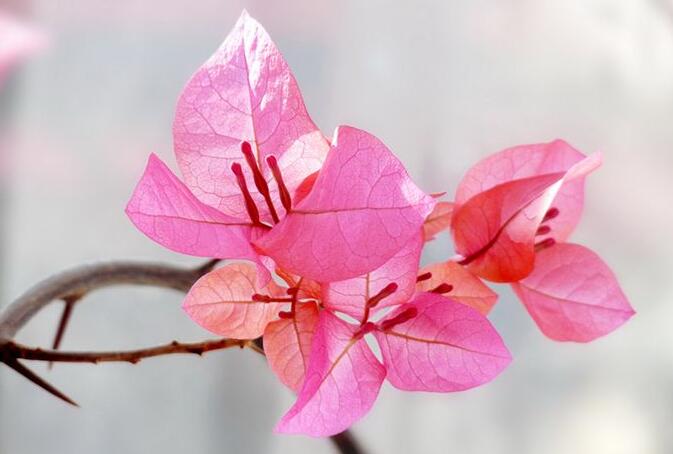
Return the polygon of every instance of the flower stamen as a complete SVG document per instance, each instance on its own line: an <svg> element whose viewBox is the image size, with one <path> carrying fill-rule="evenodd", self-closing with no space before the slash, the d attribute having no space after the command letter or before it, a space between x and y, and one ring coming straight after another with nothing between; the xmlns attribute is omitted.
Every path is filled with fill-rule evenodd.
<svg viewBox="0 0 673 454"><path fill-rule="evenodd" d="M290 194L284 182L276 157L272 155L268 156L266 160L272 172L274 178L277 184L279 191L281 202L286 211L286 213L290 213L292 207L292 203Z"/></svg>
<svg viewBox="0 0 673 454"><path fill-rule="evenodd" d="M377 327L374 323L370 322L365 322L354 334L352 339L357 340L361 339L365 335L377 329Z"/></svg>
<svg viewBox="0 0 673 454"><path fill-rule="evenodd" d="M548 210L543 219L542 222L543 223L547 222L555 218L560 214L560 210L556 208L552 208Z"/></svg>
<svg viewBox="0 0 673 454"><path fill-rule="evenodd" d="M371 309L378 305L380 302L382 300L393 294L398 288L398 284L394 283L390 283L381 290L375 295L369 298L365 303L365 307L363 317L361 322L361 326L364 326L368 321L370 314Z"/></svg>
<svg viewBox="0 0 673 454"><path fill-rule="evenodd" d="M245 140L241 145L241 150L252 173L254 182L257 189L264 198L274 223L279 223L279 218L272 201L267 181L263 176L253 152L251 144Z"/></svg>
<svg viewBox="0 0 673 454"><path fill-rule="evenodd" d="M263 225L260 220L259 211L250 193L240 163L234 163L230 166L232 171L236 177L238 185L243 195L247 212L251 220L253 225Z"/></svg>
<svg viewBox="0 0 673 454"><path fill-rule="evenodd" d="M451 285L447 283L442 283L437 286L433 289L428 292L432 293L441 294L445 294L450 292L454 289L453 285Z"/></svg>
<svg viewBox="0 0 673 454"><path fill-rule="evenodd" d="M418 315L418 311L416 307L409 307L396 316L389 320L385 320L380 324L379 328L381 331L385 331L389 330L398 325L406 322L414 318Z"/></svg>
<svg viewBox="0 0 673 454"><path fill-rule="evenodd" d="M536 232L536 236L540 236L549 234L551 231L551 227L546 225L541 225Z"/></svg>
<svg viewBox="0 0 673 454"><path fill-rule="evenodd" d="M255 302L268 303L289 303L293 302L294 298L292 297L284 298L276 297L272 297L267 295L259 294L253 294L251 299Z"/></svg>
<svg viewBox="0 0 673 454"><path fill-rule="evenodd" d="M425 281L426 281L432 278L432 274L431 272L427 272L417 276L416 282L419 283Z"/></svg>
<svg viewBox="0 0 673 454"><path fill-rule="evenodd" d="M535 252L539 252L542 250L546 249L555 245L557 241L553 238L548 238L544 240L535 244Z"/></svg>

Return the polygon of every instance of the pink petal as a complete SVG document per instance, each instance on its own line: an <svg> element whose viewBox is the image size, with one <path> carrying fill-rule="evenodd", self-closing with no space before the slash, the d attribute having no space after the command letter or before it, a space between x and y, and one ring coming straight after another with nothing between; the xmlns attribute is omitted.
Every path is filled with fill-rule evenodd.
<svg viewBox="0 0 673 454"><path fill-rule="evenodd" d="M316 303L310 302L296 305L295 317L291 319L279 319L268 324L264 332L264 349L267 359L272 370L280 380L284 384L297 393L300 389L303 383L312 343L313 336L319 319L319 311Z"/></svg>
<svg viewBox="0 0 673 454"><path fill-rule="evenodd" d="M286 184L291 194L309 174L319 170L330 146L308 115L296 81L288 65L263 27L244 11L233 29L219 49L192 77L185 88L178 102L173 129L176 156L186 182L200 200L232 216L243 217L246 213L243 199L230 168L232 163L241 162L246 173L251 191L264 218L269 219L266 205L252 183L252 177L241 153L240 147L243 140L251 143L258 157L258 162L269 183L277 211L282 211L277 189L266 162L268 156L276 156Z"/></svg>
<svg viewBox="0 0 673 454"><path fill-rule="evenodd" d="M385 371L363 339L354 340L353 336L358 327L346 323L325 309L320 315L320 320L314 336L312 349L305 381L295 404L282 418L274 431L281 433L302 434L321 437L333 435L342 432L364 416L373 405L385 376Z"/></svg>
<svg viewBox="0 0 673 454"><path fill-rule="evenodd" d="M434 239L437 234L449 228L450 227L452 215L455 207L454 203L448 202L438 202L433 210L426 219L423 226L425 241L430 241Z"/></svg>
<svg viewBox="0 0 673 454"><path fill-rule="evenodd" d="M423 241L423 236L419 233L413 238L392 258L380 267L365 275L347 280L322 284L322 301L324 306L330 309L348 314L356 319L361 320L364 314L365 304L369 298L377 294L391 283L397 284L398 288L393 294L383 299L375 308L377 310L382 308L407 302L415 293L416 281Z"/></svg>
<svg viewBox="0 0 673 454"><path fill-rule="evenodd" d="M256 242L257 246L284 268L297 274L322 282L338 281L360 276L379 267L396 254L419 230L436 203L433 198L425 194L412 182L403 166L384 144L370 134L354 128L342 126L337 129L333 146L310 194L298 204L294 210L268 233Z"/></svg>
<svg viewBox="0 0 673 454"><path fill-rule="evenodd" d="M476 195L454 212L452 223L452 231L457 253L467 258L466 262L472 272L484 278L497 282L511 282L523 278L532 271L535 255L534 248L536 232L547 210L563 181L563 172L507 182Z"/></svg>
<svg viewBox="0 0 673 454"><path fill-rule="evenodd" d="M236 259L248 259L258 262L258 255L253 249L250 243L251 238L257 234L248 222L225 215L217 210L198 201L185 185L181 182L156 155L152 154L143 175L126 207L126 213L139 230L153 240L166 247L177 252L197 256Z"/></svg>
<svg viewBox="0 0 673 454"><path fill-rule="evenodd" d="M433 276L429 279L417 283L417 291L429 291L442 284L450 284L453 288L446 296L454 300L467 305L475 309L484 315L488 314L497 301L498 295L487 286L476 276L463 266L453 261L433 264L423 268L418 273L419 276L429 272Z"/></svg>
<svg viewBox="0 0 673 454"><path fill-rule="evenodd" d="M543 333L552 339L560 341L588 342L614 331L635 314L611 270L594 252L580 245L563 243L541 251L537 254L535 269L527 278L511 285Z"/></svg>
<svg viewBox="0 0 673 454"><path fill-rule="evenodd" d="M266 287L259 287L255 267L245 263L234 263L214 270L201 278L194 284L184 300L183 309L194 321L204 328L218 335L238 339L253 339L262 335L268 323L276 317L283 304L257 302L252 300L252 296L257 293L266 295L285 296L283 290L271 280Z"/></svg>
<svg viewBox="0 0 673 454"><path fill-rule="evenodd" d="M456 203L463 204L478 193L486 191L498 185L514 180L567 171L573 166L587 157L563 140L556 140L548 143L525 145L513 147L494 154L482 160L469 170L459 185L456 194ZM559 215L546 224L552 228L549 236L557 241L565 241L575 228L581 216L583 209L585 178L581 177L565 183L558 192L551 206L559 210Z"/></svg>
<svg viewBox="0 0 673 454"><path fill-rule="evenodd" d="M46 39L43 34L6 13L0 11L0 86L8 73L13 67L29 56L45 47L46 43Z"/></svg>
<svg viewBox="0 0 673 454"><path fill-rule="evenodd" d="M498 333L485 317L470 307L433 293L421 293L410 303L402 306L390 315L389 319L413 307L419 312L417 316L386 331L374 331L375 336L380 345L388 380L396 387L403 390L445 392L461 391L487 383L500 374L511 361L511 356Z"/></svg>

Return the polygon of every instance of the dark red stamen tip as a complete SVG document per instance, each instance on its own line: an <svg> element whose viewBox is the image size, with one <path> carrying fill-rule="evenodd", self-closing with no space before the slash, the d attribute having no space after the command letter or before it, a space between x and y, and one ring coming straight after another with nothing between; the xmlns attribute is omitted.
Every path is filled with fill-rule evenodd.
<svg viewBox="0 0 673 454"><path fill-rule="evenodd" d="M275 180L278 186L281 202L287 213L291 212L292 204L291 197L289 192L284 182L276 157L272 155L267 157L267 163L271 170Z"/></svg>
<svg viewBox="0 0 673 454"><path fill-rule="evenodd" d="M553 238L548 238L536 244L535 245L535 251L538 252L544 249L546 249L555 245L557 241Z"/></svg>
<svg viewBox="0 0 673 454"><path fill-rule="evenodd" d="M551 226L541 225L536 232L536 236L540 236L549 234L551 231Z"/></svg>
<svg viewBox="0 0 673 454"><path fill-rule="evenodd" d="M555 218L559 215L560 211L556 208L552 208L547 211L542 221L542 223L546 222Z"/></svg>
<svg viewBox="0 0 673 454"><path fill-rule="evenodd" d="M353 339L357 340L361 339L365 335L373 331L377 328L375 324L371 322L365 322L355 333L354 332Z"/></svg>
<svg viewBox="0 0 673 454"><path fill-rule="evenodd" d="M297 287L291 287L286 290L286 292L288 295L295 296L298 294L299 288Z"/></svg>
<svg viewBox="0 0 673 454"><path fill-rule="evenodd" d="M406 322L412 319L418 315L418 311L416 307L410 307L391 319L383 321L380 325L380 329L383 331L389 330L398 325Z"/></svg>
<svg viewBox="0 0 673 454"><path fill-rule="evenodd" d="M253 175L253 180L256 187L259 192L264 198L274 223L278 223L279 219L271 198L268 185L258 165L257 160L254 154L250 143L244 141L241 145L241 150Z"/></svg>
<svg viewBox="0 0 673 454"><path fill-rule="evenodd" d="M367 308L372 308L376 306L380 301L386 298L395 292L398 288L398 284L394 283L390 283L375 295L369 298L366 304Z"/></svg>
<svg viewBox="0 0 673 454"><path fill-rule="evenodd" d="M238 185L243 195L247 211L250 218L253 224L261 225L260 219L259 212L255 203L248 189L247 185L242 169L241 165L238 163L233 163L231 167L232 171L236 177Z"/></svg>
<svg viewBox="0 0 673 454"><path fill-rule="evenodd" d="M290 319L294 318L294 313L290 311L280 311L278 315L280 319Z"/></svg>
<svg viewBox="0 0 673 454"><path fill-rule="evenodd" d="M427 272L417 276L416 282L422 282L428 280L432 278L432 274L431 272Z"/></svg>
<svg viewBox="0 0 673 454"><path fill-rule="evenodd" d="M448 293L452 291L454 287L451 285L446 283L442 283L430 291L432 293L443 294Z"/></svg>

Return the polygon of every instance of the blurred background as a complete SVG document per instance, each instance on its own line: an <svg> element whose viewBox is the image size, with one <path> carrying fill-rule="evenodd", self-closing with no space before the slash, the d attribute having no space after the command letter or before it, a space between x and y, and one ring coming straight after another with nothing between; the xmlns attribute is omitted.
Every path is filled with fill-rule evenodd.
<svg viewBox="0 0 673 454"><path fill-rule="evenodd" d="M40 28L50 36L50 47L13 74L0 95L0 138L3 166L0 175L0 306L6 305L37 280L69 266L104 259L135 258L196 265L200 260L173 254L141 236L122 211L151 151L173 165L171 125L176 97L191 74L218 47L244 7L263 23L283 52L299 82L312 117L329 137L337 124L354 124L379 136L400 156L417 182L427 191L453 191L464 170L483 156L512 145L564 138L585 152L603 151L606 165L588 179L586 214L573 240L589 245L610 264L639 314L614 334L588 345L561 344L545 339L506 286L492 318L516 359L491 385L463 393L443 395L398 392L386 384L372 412L352 430L371 453L505 453L644 454L673 452L673 301L673 203L673 0L555 0L369 2L188 0L92 2L83 0L0 3ZM135 365L56 365L50 373L41 363L33 367L80 403L80 410L64 405L7 368L0 368L0 453L329 453L333 448L327 441L271 434L274 424L292 402L292 395L274 379L261 358L244 350L214 352L203 358L163 357ZM133 347L210 337L181 312L179 294L155 289L120 288L97 292L76 309L62 348L77 349ZM20 333L19 341L49 346L60 311L56 306L42 313ZM435 241L424 260L440 260L452 251L445 236Z"/></svg>

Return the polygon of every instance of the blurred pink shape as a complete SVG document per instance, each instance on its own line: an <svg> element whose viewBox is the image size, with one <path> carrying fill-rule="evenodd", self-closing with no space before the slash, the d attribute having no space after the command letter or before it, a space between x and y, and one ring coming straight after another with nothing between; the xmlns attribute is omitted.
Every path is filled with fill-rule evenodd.
<svg viewBox="0 0 673 454"><path fill-rule="evenodd" d="M43 33L17 19L5 12L0 11L0 88L12 69L26 58L43 48L46 44L46 39Z"/></svg>

